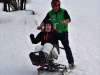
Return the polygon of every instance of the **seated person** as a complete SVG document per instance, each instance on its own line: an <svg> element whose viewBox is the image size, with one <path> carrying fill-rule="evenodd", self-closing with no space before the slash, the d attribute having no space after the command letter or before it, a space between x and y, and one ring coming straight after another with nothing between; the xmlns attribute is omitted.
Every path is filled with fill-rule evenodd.
<svg viewBox="0 0 100 75"><path fill-rule="evenodd" d="M34 61L35 59L33 61L33 57L37 55L34 53L37 53L38 51L39 55L38 55L36 59L39 59L41 58L39 57L38 56L42 54L43 55L45 56L44 58L46 59L46 53L47 55L47 57L51 55L54 59L57 59L58 57L59 52L58 41L57 36L58 38L56 30L54 29L53 24L51 20L46 20L44 23L44 29L42 30L41 31L36 37L37 38L34 38L34 34L32 34L31 33L30 38L33 44L39 44L37 43L41 42L41 45L37 46L36 45L35 51L30 53L30 58L32 62L35 62L37 61ZM39 60L38 64L40 62ZM33 64L37 65L35 63ZM41 62L44 63L46 62Z"/></svg>

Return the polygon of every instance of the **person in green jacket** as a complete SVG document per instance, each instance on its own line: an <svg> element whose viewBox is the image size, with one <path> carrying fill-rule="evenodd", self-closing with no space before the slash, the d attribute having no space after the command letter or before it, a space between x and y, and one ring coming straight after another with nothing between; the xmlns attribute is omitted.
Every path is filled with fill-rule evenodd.
<svg viewBox="0 0 100 75"><path fill-rule="evenodd" d="M61 42L64 47L66 55L67 60L68 60L70 70L71 69L73 69L75 67L74 60L71 49L69 45L68 34L68 23L72 22L71 21L70 17L68 13L65 9L61 8L60 5L61 4L59 0L52 0L51 4L52 8L53 9L49 11L44 19L40 25L40 26L37 27L38 30L42 29L43 25L44 27L44 22L48 19L49 19L53 22L55 30L56 29L58 33L58 38Z"/></svg>

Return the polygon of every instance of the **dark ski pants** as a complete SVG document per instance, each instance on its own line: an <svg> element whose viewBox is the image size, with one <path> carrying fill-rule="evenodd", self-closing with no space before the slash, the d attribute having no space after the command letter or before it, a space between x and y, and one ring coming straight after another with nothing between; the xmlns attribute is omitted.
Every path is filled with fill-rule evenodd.
<svg viewBox="0 0 100 75"><path fill-rule="evenodd" d="M64 47L66 55L66 57L68 61L69 64L74 63L74 62L73 56L71 50L69 46L68 33L69 32L60 32L62 33L58 33L58 37Z"/></svg>

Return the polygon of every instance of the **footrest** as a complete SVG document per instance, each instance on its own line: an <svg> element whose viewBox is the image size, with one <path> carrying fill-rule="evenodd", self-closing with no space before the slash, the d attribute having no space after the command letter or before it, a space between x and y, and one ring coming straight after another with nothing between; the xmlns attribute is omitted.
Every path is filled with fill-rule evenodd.
<svg viewBox="0 0 100 75"><path fill-rule="evenodd" d="M39 66L43 66L44 65L46 61L45 62L46 58L45 60L45 56L44 52L40 51L38 52L31 52L29 56L33 65Z"/></svg>

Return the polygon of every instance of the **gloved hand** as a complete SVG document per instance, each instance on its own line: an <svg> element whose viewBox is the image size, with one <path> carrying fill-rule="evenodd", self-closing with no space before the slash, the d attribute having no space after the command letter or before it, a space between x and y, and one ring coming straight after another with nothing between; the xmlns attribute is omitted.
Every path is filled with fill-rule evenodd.
<svg viewBox="0 0 100 75"><path fill-rule="evenodd" d="M42 28L43 27L39 26L38 25L37 30L41 30Z"/></svg>
<svg viewBox="0 0 100 75"><path fill-rule="evenodd" d="M30 38L32 43L34 42L34 34L30 34Z"/></svg>
<svg viewBox="0 0 100 75"><path fill-rule="evenodd" d="M30 38L33 39L34 39L34 34L30 34Z"/></svg>
<svg viewBox="0 0 100 75"><path fill-rule="evenodd" d="M65 21L60 21L61 26L63 24L65 24Z"/></svg>

